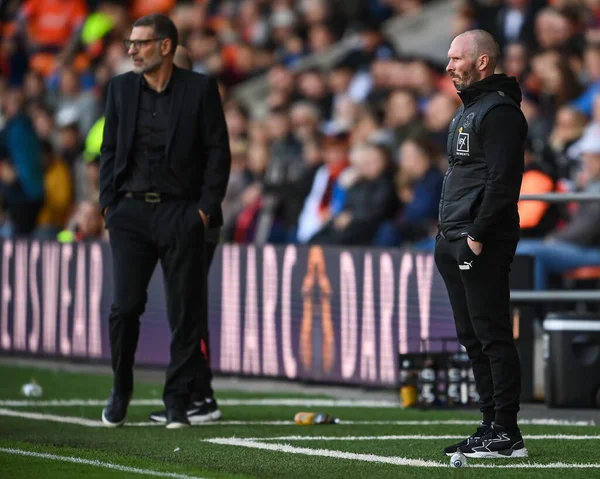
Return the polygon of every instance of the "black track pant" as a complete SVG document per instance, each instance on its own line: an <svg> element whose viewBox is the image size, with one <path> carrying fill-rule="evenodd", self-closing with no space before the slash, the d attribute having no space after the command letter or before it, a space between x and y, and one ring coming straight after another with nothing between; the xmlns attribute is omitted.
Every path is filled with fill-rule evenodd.
<svg viewBox="0 0 600 479"><path fill-rule="evenodd" d="M435 251L436 265L446 285L455 320L458 339L466 349L472 364L477 389L480 396L481 411L485 422L495 421L508 428L515 428L518 409L521 386L520 363L518 353L514 342L510 314L509 272L516 248L516 241L501 242L493 241L485 243L481 254L477 257L468 246L466 238L450 241L438 236Z"/></svg>

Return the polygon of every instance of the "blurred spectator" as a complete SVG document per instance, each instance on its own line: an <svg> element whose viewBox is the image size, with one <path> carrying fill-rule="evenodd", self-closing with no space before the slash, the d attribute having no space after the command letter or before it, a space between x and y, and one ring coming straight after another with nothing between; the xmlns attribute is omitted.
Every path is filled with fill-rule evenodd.
<svg viewBox="0 0 600 479"><path fill-rule="evenodd" d="M382 135L389 139L389 143L393 143L393 133L388 130L384 130L383 127L384 120L382 112L375 108L362 105L359 110L358 117L351 134L351 145L356 146L361 145L370 141L374 141Z"/></svg>
<svg viewBox="0 0 600 479"><path fill-rule="evenodd" d="M438 89L439 84L438 73L432 64L423 60L416 60L411 62L407 66L407 71L410 72L410 78L409 85L416 93L418 97L420 110L424 108L429 100L434 96Z"/></svg>
<svg viewBox="0 0 600 479"><path fill-rule="evenodd" d="M328 24L321 23L312 26L309 31L308 46L309 51L313 54L317 54L325 52L332 46L337 39Z"/></svg>
<svg viewBox="0 0 600 479"><path fill-rule="evenodd" d="M236 139L231 142L231 169L228 187L222 206L223 210L224 223L222 230L224 238L228 240L232 240L234 235L235 223L245 204L244 192L254 179L250 169L248 167L248 145L245 140ZM267 152L264 147L259 153L252 153L267 157ZM255 146L255 151L260 147Z"/></svg>
<svg viewBox="0 0 600 479"><path fill-rule="evenodd" d="M47 90L46 89L45 80L41 74L32 70L25 75L23 89L27 106L34 104L42 106L50 106Z"/></svg>
<svg viewBox="0 0 600 479"><path fill-rule="evenodd" d="M399 198L402 204L401 211L394 221L381 225L376 238L375 244L379 246L397 246L407 242L419 243L427 238L433 238L435 234L437 225L438 209L442 188L443 176L438 164L438 159L440 151L436 145L429 140L422 138L412 138L405 141L401 146L398 153L399 164L400 168L396 178L396 186Z"/></svg>
<svg viewBox="0 0 600 479"><path fill-rule="evenodd" d="M424 118L424 124L429 135L433 142L443 151L445 151L447 139L447 134L450 123L459 105L459 99L457 95L453 97L444 93L437 93L428 103L425 109Z"/></svg>
<svg viewBox="0 0 600 479"><path fill-rule="evenodd" d="M331 119L333 111L333 95L328 91L327 84L324 74L317 69L309 69L299 74L298 79L298 92L301 98L309 101L320 107L321 115L324 119ZM293 82L291 86L293 89Z"/></svg>
<svg viewBox="0 0 600 479"><path fill-rule="evenodd" d="M78 127L74 117L70 117L66 115L63 117L59 117L57 123L58 141L57 148L58 152L71 168L74 168L81 151L81 141L78 130Z"/></svg>
<svg viewBox="0 0 600 479"><path fill-rule="evenodd" d="M503 70L506 75L514 77L519 81L522 81L525 77L528 68L529 56L527 48L524 43L514 42L508 44L504 49L504 53L502 63Z"/></svg>
<svg viewBox="0 0 600 479"><path fill-rule="evenodd" d="M600 94L600 43L594 43L587 46L585 50L584 59L585 70L586 76L585 81L587 88L583 94L572 103L573 107L577 109L586 115L590 116L592 113L594 98Z"/></svg>
<svg viewBox="0 0 600 479"><path fill-rule="evenodd" d="M58 241L63 242L69 242L90 241L102 239L105 235L104 230L104 221L101 213L99 203L86 201L80 204L66 229L60 232L57 237Z"/></svg>
<svg viewBox="0 0 600 479"><path fill-rule="evenodd" d="M576 98L581 93L581 87L577 79L557 50L547 50L535 55L532 59L532 79L529 79L528 86L531 90L531 84L535 82L537 88L532 92L536 95L542 116L547 124L548 132L555 120L558 109Z"/></svg>
<svg viewBox="0 0 600 479"><path fill-rule="evenodd" d="M579 157L576 147L576 143L582 136L587 119L583 114L572 108L565 106L558 111L555 123L544 152L544 162L555 169L559 177L569 180L574 180L574 176L579 166Z"/></svg>
<svg viewBox="0 0 600 479"><path fill-rule="evenodd" d="M71 172L67 163L61 158L56 155L51 144L45 140L41 145L45 172L44 175L45 197L43 207L38 216L36 236L45 239L55 239L57 234L64 228L70 215L73 200L72 181Z"/></svg>
<svg viewBox="0 0 600 479"><path fill-rule="evenodd" d="M225 116L228 127L228 132L232 141L237 140L246 136L248 129L248 113L246 109L235 103L227 104L224 109Z"/></svg>
<svg viewBox="0 0 600 479"><path fill-rule="evenodd" d="M358 47L351 52L351 61L357 66L357 70L362 71L367 71L376 60L391 60L397 56L394 47L384 37L380 27L377 23L368 19L364 19L360 24L359 28L360 42Z"/></svg>
<svg viewBox="0 0 600 479"><path fill-rule="evenodd" d="M290 165L284 178L278 182L265 181L264 190L265 194L275 198L279 207L278 214L281 221L279 230L271 233L270 241L291 242L296 242L298 220L306 198L310 191L317 171L321 165L321 154L316 140L311 138L304 142L301 157L303 161L297 161Z"/></svg>
<svg viewBox="0 0 600 479"><path fill-rule="evenodd" d="M395 150L408 138L419 136L425 133L425 128L419 113L418 100L416 94L410 90L396 90L389 95L386 110L385 125L393 136L393 149Z"/></svg>
<svg viewBox="0 0 600 479"><path fill-rule="evenodd" d="M258 218L259 223L255 240L262 244L268 240L272 242L278 242L282 237L286 237L285 226L278 223L280 207L283 198L274 192L279 190L281 186L296 179L299 175L299 170L303 169L302 152L302 145L292 133L288 109L279 108L271 111L267 120L267 126L270 144L269 149L269 162L263 180L263 187L262 208Z"/></svg>
<svg viewBox="0 0 600 479"><path fill-rule="evenodd" d="M496 38L502 51L506 46L512 42L522 42L526 45L532 47L536 45L536 40L534 32L531 26L540 7L540 2L528 0L506 0L501 6L497 15L497 27ZM545 24L539 27L540 28L544 29Z"/></svg>
<svg viewBox="0 0 600 479"><path fill-rule="evenodd" d="M32 233L35 227L38 214L42 206L44 198L44 178L41 146L37 135L29 118L24 111L24 99L22 93L18 90L9 90L4 97L4 112L6 119L6 124L2 132L0 143L0 188L11 222L9 230L5 231L4 235L28 235Z"/></svg>
<svg viewBox="0 0 600 479"><path fill-rule="evenodd" d="M39 105L33 105L29 110L30 117L33 118L33 124L38 137L41 141L47 141L51 143L56 147L58 143L56 127L53 116L49 109Z"/></svg>
<svg viewBox="0 0 600 479"><path fill-rule="evenodd" d="M538 12L535 21L535 35L537 43L541 50L555 49L564 46L574 32L568 18L561 12L551 7L546 7Z"/></svg>
<svg viewBox="0 0 600 479"><path fill-rule="evenodd" d="M303 244L309 242L332 218L331 204L334 190L339 176L349 165L349 134L345 131L325 130L325 136L322 141L322 147L324 164L316 172L309 194L306 198L298 220L298 227L297 240Z"/></svg>
<svg viewBox="0 0 600 479"><path fill-rule="evenodd" d="M291 128L295 137L302 142L311 141L318 135L318 129L320 121L320 112L318 107L313 103L306 101L298 101L291 106L290 113Z"/></svg>
<svg viewBox="0 0 600 479"><path fill-rule="evenodd" d="M232 239L237 242L251 242L254 236L254 231L262 203L262 195L264 175L269 161L268 148L266 144L262 143L254 143L248 151L247 168L246 172L247 176L247 180L239 197L239 201L231 201L230 197L226 194L224 208L224 216L232 218L233 223L232 228ZM227 231L227 223L223 228L225 235Z"/></svg>
<svg viewBox="0 0 600 479"><path fill-rule="evenodd" d="M337 214L333 216L321 230L310 239L311 243L323 244L368 245L373 241L377 227L382 221L391 217L397 209L398 199L394 191L393 176L391 172L391 164L387 149L374 145L364 145L361 150L358 165L358 180L347 190L343 209Z"/></svg>
<svg viewBox="0 0 600 479"><path fill-rule="evenodd" d="M550 234L546 239L525 239L520 241L517 251L520 254L535 256L535 289L542 290L547 288L549 274L558 274L578 267L587 265L600 266L600 202L595 202L585 202L580 204L577 211L563 228ZM600 128L596 127L587 132L581 144L582 160L582 169L580 177L581 188L587 193L600 194Z"/></svg>
<svg viewBox="0 0 600 479"><path fill-rule="evenodd" d="M77 74L72 68L64 68L61 73L59 90L56 102L56 116L63 125L67 124L76 123L79 135L84 136L90 129L101 113L93 94L88 92L82 92Z"/></svg>

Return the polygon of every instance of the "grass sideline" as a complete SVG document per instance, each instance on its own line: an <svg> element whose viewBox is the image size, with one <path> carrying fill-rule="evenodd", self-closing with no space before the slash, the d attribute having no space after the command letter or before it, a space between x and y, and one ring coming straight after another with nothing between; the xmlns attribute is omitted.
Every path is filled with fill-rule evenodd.
<svg viewBox="0 0 600 479"><path fill-rule="evenodd" d="M3 477L14 478L91 478L158 477L199 478L334 478L473 477L482 473L501 478L557 477L581 478L600 475L600 462L597 452L600 441L600 427L573 425L529 425L521 427L530 453L529 459L504 461L470 460L467 469L450 469L448 459L441 454L441 449L456 437L468 436L473 430L479 415L466 411L421 411L387 407L353 407L346 403L325 408L308 408L286 405L285 399L308 401L315 399L326 400L331 398L278 393L219 391L217 397L222 401L223 421L173 432L160 426L148 427L148 413L160 408L161 384L137 383L134 399L152 400L150 405L131 405L128 416L128 426L114 431L99 426L101 406L84 404L86 399L104 400L110 390L110 376L60 372L22 367L1 366L2 387L0 391L0 461ZM339 416L343 423L333 426L294 426L291 420L298 410L320 410ZM24 400L19 388L33 376L45 390L40 404L2 405L9 400ZM77 400L74 405L51 404L50 400ZM272 399L267 405L257 405L257 399ZM80 420L87 425L65 423L66 420ZM573 464L585 464L587 468L575 468ZM455 419L459 424L447 424Z"/></svg>

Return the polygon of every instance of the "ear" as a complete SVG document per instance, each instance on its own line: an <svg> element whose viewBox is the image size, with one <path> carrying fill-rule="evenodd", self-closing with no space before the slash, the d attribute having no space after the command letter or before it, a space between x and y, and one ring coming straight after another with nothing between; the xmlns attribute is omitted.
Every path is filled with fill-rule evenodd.
<svg viewBox="0 0 600 479"><path fill-rule="evenodd" d="M483 71L487 69L490 63L490 59L488 55L485 54L480 56L477 60L476 64L479 71Z"/></svg>
<svg viewBox="0 0 600 479"><path fill-rule="evenodd" d="M164 56L168 56L171 51L172 47L172 43L171 39L167 38L168 39L164 39L161 43L161 55Z"/></svg>

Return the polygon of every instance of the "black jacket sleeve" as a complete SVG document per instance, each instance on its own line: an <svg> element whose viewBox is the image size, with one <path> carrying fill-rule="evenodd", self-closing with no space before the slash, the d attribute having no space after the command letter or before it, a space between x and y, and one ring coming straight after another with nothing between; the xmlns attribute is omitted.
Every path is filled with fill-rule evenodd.
<svg viewBox="0 0 600 479"><path fill-rule="evenodd" d="M101 148L100 162L99 181L100 197L99 199L101 212L114 201L116 196L113 180L117 141L118 117L115 105L113 81L111 81L108 86L107 99L105 113L105 123Z"/></svg>
<svg viewBox="0 0 600 479"><path fill-rule="evenodd" d="M528 129L527 124L521 112L511 105L499 105L488 112L482 121L481 128L481 135L485 157L488 167L488 177L481 206L472 226L467 230L468 236L477 241L484 242L494 230L495 223L504 219L512 210L516 210L519 197L524 166L524 144Z"/></svg>
<svg viewBox="0 0 600 479"><path fill-rule="evenodd" d="M201 120L202 128L201 135L206 156L206 165L201 199L196 205L207 215L213 217L218 214L227 189L231 165L231 159L228 132L223 109L217 84L213 78L209 78L204 92L202 116Z"/></svg>

